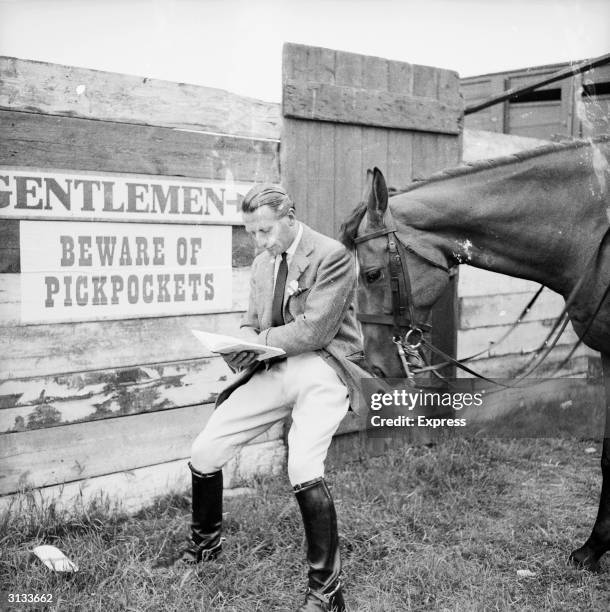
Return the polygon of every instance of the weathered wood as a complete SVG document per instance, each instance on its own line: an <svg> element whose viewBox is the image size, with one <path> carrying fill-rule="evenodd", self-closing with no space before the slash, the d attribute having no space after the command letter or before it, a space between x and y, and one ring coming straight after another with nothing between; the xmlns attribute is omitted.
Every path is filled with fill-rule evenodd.
<svg viewBox="0 0 610 612"><path fill-rule="evenodd" d="M362 131L362 127L350 124L335 124L335 137L333 150L335 174L334 183L334 205L337 209L335 216L337 222L341 222L361 199L365 178L362 172L362 161L364 154L364 145ZM352 85L356 87L363 86L363 56L355 54L336 53L335 60L335 81L337 85ZM286 123L295 121L284 119Z"/></svg>
<svg viewBox="0 0 610 612"><path fill-rule="evenodd" d="M191 332L191 328L226 334L235 334L243 314L236 312L210 315L86 322L57 325L34 325L0 328L0 380L37 376L45 376L110 368L128 367L197 359L209 356Z"/></svg>
<svg viewBox="0 0 610 612"><path fill-rule="evenodd" d="M0 435L0 462L3 467L3 477L0 483L0 495L14 493L26 486L40 487L75 481L170 461L190 456L190 445L206 423L213 409L213 404L202 405L101 420L72 425ZM257 443L281 439L283 429L281 421L256 439Z"/></svg>
<svg viewBox="0 0 610 612"><path fill-rule="evenodd" d="M280 115L278 105L236 95L219 89L61 65L0 56L0 108L55 115L88 118L125 123L136 123L273 139L279 138Z"/></svg>
<svg viewBox="0 0 610 612"><path fill-rule="evenodd" d="M232 376L231 371L220 356L212 356L196 360L93 371L79 373L17 379L0 381L0 432L22 431L161 410L214 402L218 393Z"/></svg>
<svg viewBox="0 0 610 612"><path fill-rule="evenodd" d="M334 159L335 124L318 122L314 126L308 125L307 159L308 224L316 228L322 228L323 232L336 238L339 226L336 207L332 205L334 201L334 178L335 174ZM321 48L312 48L308 54L308 71L312 78L322 83L334 83L335 75L335 51Z"/></svg>
<svg viewBox="0 0 610 612"><path fill-rule="evenodd" d="M361 130L362 154L360 174L364 178L368 169L377 166L381 168L387 168L388 164L387 158L388 154L388 134L390 130L384 128L390 127L377 122L364 120ZM389 92L388 75L389 77L388 61L379 57L364 56L362 60L362 89L366 90L376 108L382 105L382 100L378 98L381 92L385 92L389 95L404 96L402 93L396 94ZM344 211L345 217L349 211Z"/></svg>
<svg viewBox="0 0 610 612"><path fill-rule="evenodd" d="M155 497L175 493L190 492L191 473L187 466L187 457L168 462L42 488L0 497L0 512L9 511L19 514L33 507L47 507L52 504L58 513L74 514L87 507L91 503L103 501L118 505L123 511L134 512L149 505ZM240 451L239 456L229 462L223 470L224 477L225 497L240 493L239 485L251 482L257 476L281 473L285 466L285 450L280 439L265 442L249 444Z"/></svg>
<svg viewBox="0 0 610 612"><path fill-rule="evenodd" d="M385 174L388 185L398 188L409 184L412 180L413 148L413 138L410 132L406 131L390 130L388 136L387 164ZM388 69L388 91L393 92L401 92L407 95L412 95L414 75L413 66L409 64L396 62L389 62Z"/></svg>
<svg viewBox="0 0 610 612"><path fill-rule="evenodd" d="M432 99L415 98L401 94L394 94L387 91L371 91L365 88L349 87L320 83L288 81L283 86L283 112L285 117L334 122L399 129L451 134L458 134L461 109Z"/></svg>
<svg viewBox="0 0 610 612"><path fill-rule="evenodd" d="M282 121L282 125L280 154L281 182L291 195L295 203L297 214L304 222L310 224L318 231L323 231L321 227L315 225L314 205L310 202L307 189L308 181L304 178L308 176L308 147L309 143L306 123L301 121ZM283 62L282 67L283 79L293 78L306 72L308 65L308 53L304 51L298 56L288 53L286 44L283 50Z"/></svg>
<svg viewBox="0 0 610 612"><path fill-rule="evenodd" d="M164 127L151 127L98 120L56 116L0 110L0 165L19 166L113 172L126 172L156 175L185 176L224 180L265 181L278 182L278 142L182 131Z"/></svg>
<svg viewBox="0 0 610 612"><path fill-rule="evenodd" d="M459 301L459 307L460 317L459 324L460 330L514 323L533 296L531 293L518 293L516 294L503 294L492 296L482 296L462 297ZM529 312L524 316L523 321L535 321L552 319L558 316L562 311L565 303L563 297L549 290L545 290L540 295L538 299Z"/></svg>
<svg viewBox="0 0 610 612"><path fill-rule="evenodd" d="M377 166L385 170L390 184L403 186L410 183L413 145L412 131L380 128L373 125L357 125L358 121L350 112L346 119L347 123L323 121L313 121L289 117L285 111L284 128L282 139L282 179L288 188L303 200L314 202L319 197L323 200L331 195L330 183L322 173L334 165L334 231L361 198L367 168ZM328 85L332 91L347 90L368 91L371 99L379 95L413 97L414 69L413 65L373 57L300 45L286 44L284 48L283 65L283 82L290 84L299 84L306 90L316 84ZM421 97L429 101L442 99L442 103L460 106L457 74L432 68L419 67ZM453 136L447 136L441 147L437 142L429 149L438 162L430 162L430 172L457 163L458 140ZM320 151L328 148L334 151L334 163ZM330 213L323 219L313 221L328 226ZM426 133L425 138L442 138ZM441 87L440 82L439 72L443 74ZM434 85L429 89L430 76Z"/></svg>
<svg viewBox="0 0 610 612"><path fill-rule="evenodd" d="M545 340L554 320L546 321L525 322L520 325L519 332L511 334L500 344L496 347L493 342L499 339L509 329L511 325L500 325L492 327L483 327L458 331L458 351L460 356L466 356L489 348L489 356L493 356L532 351L537 348ZM558 342L559 345L577 342L577 337L569 323Z"/></svg>

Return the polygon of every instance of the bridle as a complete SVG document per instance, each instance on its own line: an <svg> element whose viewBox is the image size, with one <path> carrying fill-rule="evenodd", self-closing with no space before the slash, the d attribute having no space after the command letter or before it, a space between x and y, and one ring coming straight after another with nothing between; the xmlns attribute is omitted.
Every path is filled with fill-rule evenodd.
<svg viewBox="0 0 610 612"><path fill-rule="evenodd" d="M435 346L424 337L424 331L429 332L433 329L428 323L416 321L412 289L407 263L407 252L411 253L427 263L452 275L454 268L445 266L430 259L412 247L401 242L399 238L388 207L385 214L391 223L353 239L357 251L358 244L386 235L389 258L388 268L392 301L392 314L381 314L356 312L357 320L363 323L371 323L392 326L393 330L392 341L395 345L405 374L411 382L414 378L414 374L429 371L441 378L438 370L448 365L454 365L476 377L503 387L514 387L519 385L503 383L487 377L466 366L465 362L487 351L483 351L458 361ZM568 311L588 277L586 271L575 285L567 299L564 308L536 353L534 361L516 380L520 381L529 376L547 357L558 341L569 320ZM567 357L556 369L556 373L561 369L580 344L594 321L610 291L610 284L608 284L582 335ZM443 363L431 365L425 361L425 357L420 350L424 345L431 351L443 359ZM600 242L600 249L593 254L587 268L592 267L600 252L601 245L610 235L610 226ZM417 371L413 372L413 364L409 361L416 363ZM534 302L530 301L525 313ZM517 327L518 319L510 330Z"/></svg>
<svg viewBox="0 0 610 612"><path fill-rule="evenodd" d="M357 245L378 237L385 236L387 240L387 250L389 257L388 269L391 294L392 312L388 314L367 313L357 312L356 317L361 323L370 323L391 326L393 330L392 341L395 345L406 376L409 380L413 380L414 374L410 360L420 364L421 358L419 350L424 343L430 345L424 338L424 332L430 332L432 328L429 323L416 320L412 288L407 262L407 253L410 252L432 265L451 275L450 268L429 259L411 247L406 246L398 237L396 227L392 222L389 227L385 225L378 229L354 238L357 252ZM389 217L389 209L385 213Z"/></svg>

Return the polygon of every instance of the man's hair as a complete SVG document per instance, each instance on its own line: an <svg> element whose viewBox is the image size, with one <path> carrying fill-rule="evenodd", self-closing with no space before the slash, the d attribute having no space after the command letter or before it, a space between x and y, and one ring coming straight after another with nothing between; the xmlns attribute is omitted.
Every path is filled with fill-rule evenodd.
<svg viewBox="0 0 610 612"><path fill-rule="evenodd" d="M242 213L251 213L263 206L268 206L273 209L278 217L285 216L291 208L294 210L295 206L292 200L282 186L269 183L261 183L253 186L244 197L241 206Z"/></svg>

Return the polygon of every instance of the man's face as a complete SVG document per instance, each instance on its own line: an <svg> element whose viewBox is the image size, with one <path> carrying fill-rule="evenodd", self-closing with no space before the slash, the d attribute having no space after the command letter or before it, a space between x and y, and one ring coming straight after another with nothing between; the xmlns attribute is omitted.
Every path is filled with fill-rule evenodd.
<svg viewBox="0 0 610 612"><path fill-rule="evenodd" d="M287 215L278 217L275 212L271 207L264 205L249 213L242 213L243 220L245 225L246 232L254 238L258 250L266 249L273 257L282 253L290 246L296 236L297 230L297 226L294 212L291 208Z"/></svg>

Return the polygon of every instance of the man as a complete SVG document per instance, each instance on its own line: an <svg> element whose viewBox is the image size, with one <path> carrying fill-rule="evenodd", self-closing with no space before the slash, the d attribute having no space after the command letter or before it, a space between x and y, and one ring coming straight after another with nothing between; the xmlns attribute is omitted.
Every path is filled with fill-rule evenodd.
<svg viewBox="0 0 610 612"><path fill-rule="evenodd" d="M278 185L262 184L253 187L244 198L241 208L246 231L253 237L260 252L253 262L248 310L241 325L244 339L284 349L287 357L264 364L257 362L255 352L242 352L224 357L230 367L242 372L218 397L216 410L193 444L190 466L193 486L191 541L180 562L194 563L215 557L221 549L222 495L222 468L242 446L278 421L291 415L292 421L288 436L288 474L302 515L308 548L309 579L305 603L298 610L302 612L345 610L339 575L341 570L335 509L330 492L324 480L324 463L331 440L351 404L356 409L356 380L365 375L349 357L361 356L362 345L353 306L356 277L355 263L347 250L338 242L314 231L296 219L294 204L284 189Z"/></svg>

